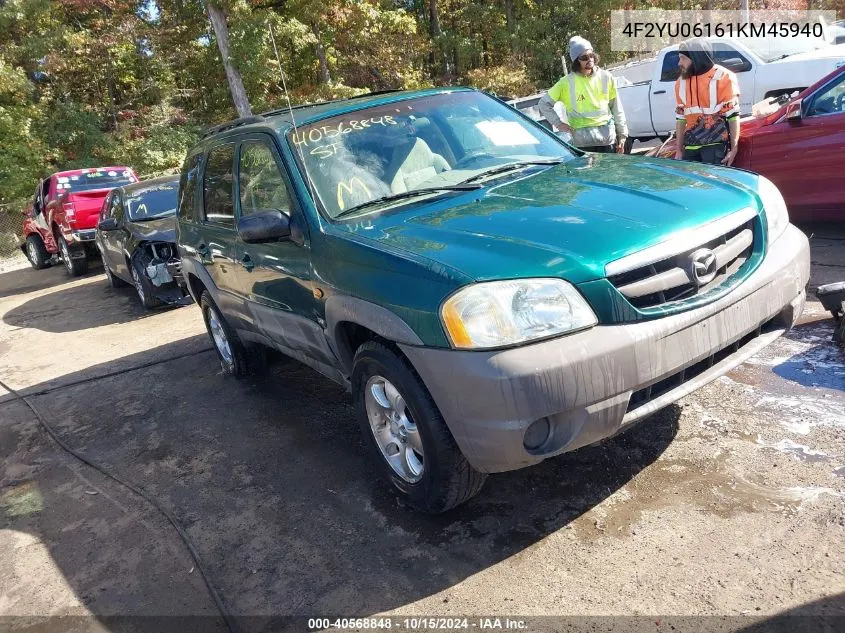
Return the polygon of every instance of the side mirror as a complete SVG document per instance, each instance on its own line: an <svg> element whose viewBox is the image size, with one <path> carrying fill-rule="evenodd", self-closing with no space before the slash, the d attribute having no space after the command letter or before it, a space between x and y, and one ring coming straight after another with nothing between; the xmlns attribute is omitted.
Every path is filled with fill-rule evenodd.
<svg viewBox="0 0 845 633"><path fill-rule="evenodd" d="M787 105L786 115L786 119L792 122L800 122L802 118L802 111L803 99L796 99Z"/></svg>
<svg viewBox="0 0 845 633"><path fill-rule="evenodd" d="M99 222L98 227L99 230L104 232L115 231L119 229L116 218L105 218Z"/></svg>
<svg viewBox="0 0 845 633"><path fill-rule="evenodd" d="M738 57L724 59L720 64L722 66L733 72L744 72L750 69L750 65L744 60Z"/></svg>
<svg viewBox="0 0 845 633"><path fill-rule="evenodd" d="M279 210L272 209L258 212L240 218L237 224L237 231L240 238L246 243L255 243L279 240L290 237L290 217L285 213Z"/></svg>

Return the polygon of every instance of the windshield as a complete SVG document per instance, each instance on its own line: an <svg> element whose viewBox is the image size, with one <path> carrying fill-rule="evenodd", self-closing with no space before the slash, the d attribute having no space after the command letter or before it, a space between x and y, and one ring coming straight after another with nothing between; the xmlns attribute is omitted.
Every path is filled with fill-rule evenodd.
<svg viewBox="0 0 845 633"><path fill-rule="evenodd" d="M120 186L138 182L130 170L115 170L93 169L84 173L67 176L58 176L56 188L60 191L80 192L101 189L111 189Z"/></svg>
<svg viewBox="0 0 845 633"><path fill-rule="evenodd" d="M177 203L178 183L172 184L162 185L153 189L147 189L137 195L128 195L125 202L125 206L131 221L141 221L173 215L175 215Z"/></svg>
<svg viewBox="0 0 845 633"><path fill-rule="evenodd" d="M329 217L334 219L350 209L389 196L404 196L391 201L392 205L407 204L448 192L437 187L453 187L504 164L569 158L574 155L562 142L526 121L513 109L503 103L477 92L456 92L397 102L340 115L298 128L298 134L288 133L288 139L313 186L318 201ZM366 212L384 210L384 205L367 205ZM417 196L402 195L423 189L430 190Z"/></svg>
<svg viewBox="0 0 845 633"><path fill-rule="evenodd" d="M752 50L767 63L792 55L829 47L831 44L822 37L811 37L797 36L799 37L779 38L737 38L737 40Z"/></svg>

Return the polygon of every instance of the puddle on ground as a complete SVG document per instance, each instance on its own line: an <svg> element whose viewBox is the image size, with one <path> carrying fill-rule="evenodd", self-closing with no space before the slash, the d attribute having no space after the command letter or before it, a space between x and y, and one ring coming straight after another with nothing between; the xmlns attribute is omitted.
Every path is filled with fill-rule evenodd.
<svg viewBox="0 0 845 633"><path fill-rule="evenodd" d="M710 417L706 417L701 420L702 426L715 432L722 436L736 438L747 441L756 442L759 437L757 433L753 433L749 431L739 430L731 428L729 424L723 421ZM712 439L704 436L698 436L704 439Z"/></svg>
<svg viewBox="0 0 845 633"><path fill-rule="evenodd" d="M602 503L573 522L579 537L587 541L595 541L607 536L623 538L636 534L636 526L643 513L685 507L725 519L741 514L765 512L794 513L800 510L802 505L816 503L827 495L845 499L845 493L828 487L799 487L777 488L757 483L744 476L727 471L727 455L723 454L714 460L700 461L680 459L662 459L654 463L620 490L626 492L610 504ZM801 452L801 457L809 461L830 459L807 448L809 454ZM845 466L836 472L845 478Z"/></svg>
<svg viewBox="0 0 845 633"><path fill-rule="evenodd" d="M783 439L778 442L767 442L757 439L756 444L764 449L769 449L793 456L800 461L811 463L827 462L832 458L823 452L812 449L788 439Z"/></svg>
<svg viewBox="0 0 845 633"><path fill-rule="evenodd" d="M845 390L845 352L832 341L834 328L832 319L803 326L796 327L787 334L746 361L745 365L771 367L779 377L807 386L838 390ZM735 380L742 381L731 374Z"/></svg>
<svg viewBox="0 0 845 633"><path fill-rule="evenodd" d="M744 364L742 364L725 375L734 382L740 383L747 386L756 387L761 385L761 377L758 368Z"/></svg>

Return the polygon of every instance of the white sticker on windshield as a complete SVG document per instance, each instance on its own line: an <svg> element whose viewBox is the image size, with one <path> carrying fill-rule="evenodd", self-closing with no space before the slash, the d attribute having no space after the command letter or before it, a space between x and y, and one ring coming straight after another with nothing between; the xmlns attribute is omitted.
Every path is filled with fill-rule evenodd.
<svg viewBox="0 0 845 633"><path fill-rule="evenodd" d="M521 145L540 144L539 140L533 136L524 128L519 123L504 121L483 121L475 124L475 127L481 131L495 146L514 146Z"/></svg>

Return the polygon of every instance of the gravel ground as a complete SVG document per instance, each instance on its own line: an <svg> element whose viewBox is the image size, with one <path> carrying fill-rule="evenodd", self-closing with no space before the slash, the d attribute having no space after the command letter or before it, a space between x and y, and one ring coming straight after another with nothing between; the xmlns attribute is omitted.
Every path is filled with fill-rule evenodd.
<svg viewBox="0 0 845 633"><path fill-rule="evenodd" d="M278 359L264 378L238 383L221 375L196 306L146 313L129 289L111 290L99 269L72 281L57 267L41 271L21 269L0 273L0 379L27 396L73 449L144 489L185 526L228 610L240 616L470 616L478 629L483 616L649 616L643 620L530 620L530 631L623 628L736 630L784 613L840 615L829 631L845 627L845 356L831 341L833 320L812 300L795 330L731 373L614 439L521 471L492 476L479 496L445 517L423 517L399 505L365 455L346 392L298 363ZM84 626L117 630L109 615L205 615L202 631L225 630L197 567L174 530L152 506L61 451L19 399L0 390L0 629L33 624L17 616L91 615ZM812 286L845 278L843 230L814 229ZM242 620L246 630L271 630L269 620Z"/></svg>

